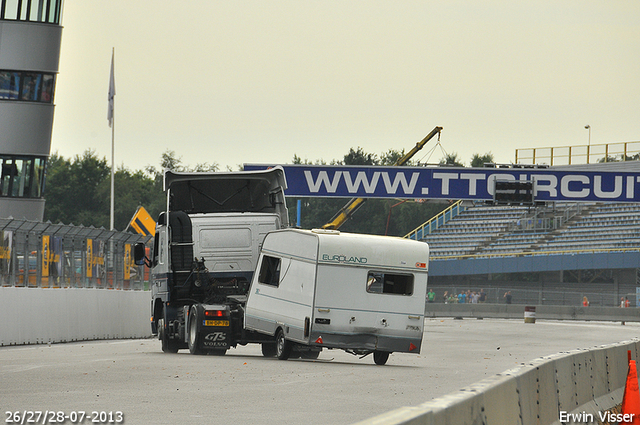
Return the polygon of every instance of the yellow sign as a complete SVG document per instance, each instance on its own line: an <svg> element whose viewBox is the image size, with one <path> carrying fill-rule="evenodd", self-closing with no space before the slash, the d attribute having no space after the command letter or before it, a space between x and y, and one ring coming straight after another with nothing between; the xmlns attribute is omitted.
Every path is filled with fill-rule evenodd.
<svg viewBox="0 0 640 425"><path fill-rule="evenodd" d="M131 251L132 245L130 244L125 244L124 249L124 280L130 280L131 276L131 268L135 266L133 259L133 257Z"/></svg>
<svg viewBox="0 0 640 425"><path fill-rule="evenodd" d="M135 213L132 218L129 224L136 232L142 235L146 236L150 236L154 235L156 223L149 214L144 207L140 206Z"/></svg>
<svg viewBox="0 0 640 425"><path fill-rule="evenodd" d="M49 277L50 254L50 235L43 235L42 238L42 277Z"/></svg>
<svg viewBox="0 0 640 425"><path fill-rule="evenodd" d="M87 239L86 242L86 260L87 264L86 271L86 276L88 277L92 277L93 261L93 243L92 239Z"/></svg>

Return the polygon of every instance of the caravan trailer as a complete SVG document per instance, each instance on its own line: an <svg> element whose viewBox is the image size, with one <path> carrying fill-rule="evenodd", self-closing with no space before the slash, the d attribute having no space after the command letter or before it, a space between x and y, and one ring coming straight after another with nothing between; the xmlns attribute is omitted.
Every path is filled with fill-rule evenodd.
<svg viewBox="0 0 640 425"><path fill-rule="evenodd" d="M286 229L270 232L265 238L258 264L249 289L244 320L245 329L272 336L276 343L276 356L284 361L294 352L308 358L315 358L322 349L341 349L359 356L373 355L376 364L385 364L391 352L420 353L423 334L425 301L426 296L429 248L426 243L399 238L345 233L334 230L311 230Z"/></svg>

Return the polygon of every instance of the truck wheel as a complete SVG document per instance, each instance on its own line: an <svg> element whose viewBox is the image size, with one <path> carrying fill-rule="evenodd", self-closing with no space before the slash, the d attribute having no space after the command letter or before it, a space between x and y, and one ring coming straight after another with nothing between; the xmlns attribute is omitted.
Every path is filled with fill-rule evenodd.
<svg viewBox="0 0 640 425"><path fill-rule="evenodd" d="M376 365L385 365L389 357L389 352L378 351L374 351L373 355L374 361Z"/></svg>
<svg viewBox="0 0 640 425"><path fill-rule="evenodd" d="M178 353L178 341L169 338L166 332L164 321L164 319L160 319L158 323L159 323L159 328L158 330L159 334L159 338L162 343L162 351L166 353Z"/></svg>
<svg viewBox="0 0 640 425"><path fill-rule="evenodd" d="M291 342L287 341L285 338L283 330L279 329L276 335L276 355L279 360L287 360L291 354L292 346Z"/></svg>
<svg viewBox="0 0 640 425"><path fill-rule="evenodd" d="M197 355L203 353L202 349L199 347L200 341L200 336L198 332L198 313L196 307L192 306L190 311L188 323L188 347L191 354Z"/></svg>
<svg viewBox="0 0 640 425"><path fill-rule="evenodd" d="M277 354L276 348L276 344L272 343L263 343L261 344L262 348L262 353L264 357L275 357Z"/></svg>

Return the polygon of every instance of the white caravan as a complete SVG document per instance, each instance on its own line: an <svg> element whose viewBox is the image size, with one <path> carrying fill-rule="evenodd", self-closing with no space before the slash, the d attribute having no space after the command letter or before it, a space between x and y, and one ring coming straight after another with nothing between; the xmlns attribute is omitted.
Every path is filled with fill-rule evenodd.
<svg viewBox="0 0 640 425"><path fill-rule="evenodd" d="M244 328L273 336L276 342L276 354L279 359L287 359L294 351L304 357L315 358L322 348L342 349L353 354L365 356L373 353L375 364L385 364L391 352L420 353L423 332L429 248L426 243L398 238L344 233L333 230L310 230L287 229L270 232L265 238L258 264L249 290L244 319Z"/></svg>

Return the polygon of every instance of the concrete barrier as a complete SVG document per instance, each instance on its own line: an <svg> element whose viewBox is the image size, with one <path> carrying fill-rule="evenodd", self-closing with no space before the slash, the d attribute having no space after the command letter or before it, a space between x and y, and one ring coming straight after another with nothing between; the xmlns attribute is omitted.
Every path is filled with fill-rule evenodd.
<svg viewBox="0 0 640 425"><path fill-rule="evenodd" d="M574 423L598 423L599 413L613 409L621 403L628 369L627 350L631 350L633 358L637 358L640 348L640 340L633 340L586 350L579 350L542 357L520 367L506 371L459 391L414 407L404 407L358 423L362 425L443 425L447 424L466 425L560 425L561 414L574 416Z"/></svg>
<svg viewBox="0 0 640 425"><path fill-rule="evenodd" d="M640 308L598 307L566 306L538 305L535 308L535 319L560 320L578 320L636 322L640 322ZM427 303L425 309L425 316L430 318L441 317L489 318L522 319L525 311L525 305L507 304L457 304Z"/></svg>
<svg viewBox="0 0 640 425"><path fill-rule="evenodd" d="M34 288L0 287L0 346L65 342L87 340L129 338L142 338L151 336L149 321L150 296L148 291L130 291L87 288L65 288L56 289Z"/></svg>

